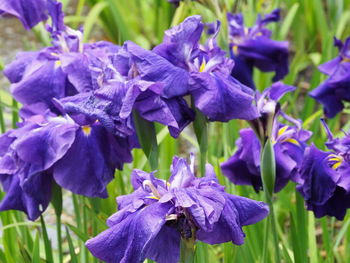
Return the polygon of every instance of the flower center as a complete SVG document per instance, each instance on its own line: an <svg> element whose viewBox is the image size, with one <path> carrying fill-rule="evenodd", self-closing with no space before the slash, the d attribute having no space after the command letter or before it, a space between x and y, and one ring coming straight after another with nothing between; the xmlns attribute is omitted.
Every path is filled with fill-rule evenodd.
<svg viewBox="0 0 350 263"><path fill-rule="evenodd" d="M286 134L287 130L290 127L288 126L284 126L280 128L277 133L277 137L276 140L273 140L273 143L276 143L280 138L280 142L288 142L294 144L298 146L300 146L300 143L295 139L291 137Z"/></svg>
<svg viewBox="0 0 350 263"><path fill-rule="evenodd" d="M330 163L331 168L335 170L336 169L341 165L344 160L344 158L342 156L334 154L330 154L328 157L329 165Z"/></svg>
<svg viewBox="0 0 350 263"><path fill-rule="evenodd" d="M204 58L202 62L202 63L199 69L199 72L204 72L206 64L206 62Z"/></svg>
<svg viewBox="0 0 350 263"><path fill-rule="evenodd" d="M152 195L147 198L149 198L159 200L161 197L160 193L158 191L151 181L149 180L144 180L142 186L143 184L143 188L146 189L146 187L149 187L150 191L151 189Z"/></svg>
<svg viewBox="0 0 350 263"><path fill-rule="evenodd" d="M91 127L88 125L83 126L81 127L84 134L87 136L91 134Z"/></svg>

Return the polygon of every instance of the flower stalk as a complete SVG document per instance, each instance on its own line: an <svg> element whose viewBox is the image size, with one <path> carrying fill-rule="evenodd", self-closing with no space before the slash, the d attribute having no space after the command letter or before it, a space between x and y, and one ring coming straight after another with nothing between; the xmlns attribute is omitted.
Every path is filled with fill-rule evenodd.
<svg viewBox="0 0 350 263"><path fill-rule="evenodd" d="M263 150L261 154L261 174L266 201L270 208L270 216L267 218L271 221L267 223L265 237L270 234L270 226L273 234L275 250L276 262L280 262L280 257L278 241L278 235L277 230L276 219L274 211L273 200L273 196L275 184L276 172L276 164L274 152L273 145L269 138L263 146ZM265 242L265 246L268 246L268 242Z"/></svg>
<svg viewBox="0 0 350 263"><path fill-rule="evenodd" d="M192 237L188 239L184 238L181 239L181 244L180 259L180 263L193 263L195 258L195 239L196 238Z"/></svg>

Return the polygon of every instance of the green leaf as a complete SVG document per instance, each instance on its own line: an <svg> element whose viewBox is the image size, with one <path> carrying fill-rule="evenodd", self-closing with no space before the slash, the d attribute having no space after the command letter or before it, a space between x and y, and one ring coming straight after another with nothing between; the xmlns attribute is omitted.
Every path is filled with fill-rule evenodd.
<svg viewBox="0 0 350 263"><path fill-rule="evenodd" d="M86 242L90 237L85 233L80 230L76 227L72 225L68 224L66 224L72 232L74 232L80 239L81 240L84 242Z"/></svg>
<svg viewBox="0 0 350 263"><path fill-rule="evenodd" d="M208 126L206 116L201 113L194 105L194 102L192 102L192 107L195 111L196 115L195 119L193 123L194 131L199 145L200 151L200 165L201 175L204 176L205 174L205 166L207 157L208 143Z"/></svg>
<svg viewBox="0 0 350 263"><path fill-rule="evenodd" d="M158 167L158 147L155 126L154 128L154 123L148 121L144 119L135 111L133 113L135 126L136 128L138 138L142 148L144 152L150 163L151 167L152 170L156 170Z"/></svg>
<svg viewBox="0 0 350 263"><path fill-rule="evenodd" d="M5 254L1 248L0 251L0 262L2 263L6 263L6 258Z"/></svg>
<svg viewBox="0 0 350 263"><path fill-rule="evenodd" d="M70 263L78 263L78 260L76 255L75 252L73 243L68 229L66 225L65 230L66 228L66 234L68 242L70 257L71 257L70 259Z"/></svg>
<svg viewBox="0 0 350 263"><path fill-rule="evenodd" d="M46 260L47 262L51 263L55 262L53 260L52 249L51 240L49 240L45 223L43 217L44 216L40 216L40 219L42 228L44 243L45 248Z"/></svg>
<svg viewBox="0 0 350 263"><path fill-rule="evenodd" d="M314 216L311 211L310 213L309 211L309 215L308 217L309 221L308 228L309 241L308 248L309 246L310 263L315 263L319 262L318 257L318 253L316 237L315 228L315 223Z"/></svg>
<svg viewBox="0 0 350 263"><path fill-rule="evenodd" d="M338 38L341 38L345 29L349 24L350 18L350 11L345 11L341 16L340 21L339 21L335 36Z"/></svg>
<svg viewBox="0 0 350 263"><path fill-rule="evenodd" d="M262 152L261 159L261 173L264 190L265 194L267 194L268 199L271 200L274 191L275 181L276 171L275 156L274 152L273 145L270 139L269 138L266 142Z"/></svg>
<svg viewBox="0 0 350 263"><path fill-rule="evenodd" d="M109 7L111 12L113 16L113 20L114 20L118 27L118 31L120 32L121 38L120 40L123 42L127 40L132 39L131 35L132 31L128 30L129 27L126 24L122 15L120 11L119 6L121 3L121 1L109 0L107 0L105 1L109 3Z"/></svg>
<svg viewBox="0 0 350 263"><path fill-rule="evenodd" d="M40 246L39 237L39 233L37 232L34 243L34 245L32 253L32 263L36 263L40 262Z"/></svg>
<svg viewBox="0 0 350 263"><path fill-rule="evenodd" d="M84 43L85 41L86 43L90 36L90 34L94 25L97 21L101 12L108 6L108 3L106 2L100 2L96 4L95 4L88 14L85 20L84 27Z"/></svg>
<svg viewBox="0 0 350 263"><path fill-rule="evenodd" d="M23 263L31 263L32 261L32 260L29 253L22 243L20 239L19 238L17 242L20 250L20 253L23 261Z"/></svg>
<svg viewBox="0 0 350 263"><path fill-rule="evenodd" d="M289 31L294 20L296 15L299 8L299 3L294 3L292 7L289 10L284 20L283 21L279 35L279 39L281 40L285 40Z"/></svg>

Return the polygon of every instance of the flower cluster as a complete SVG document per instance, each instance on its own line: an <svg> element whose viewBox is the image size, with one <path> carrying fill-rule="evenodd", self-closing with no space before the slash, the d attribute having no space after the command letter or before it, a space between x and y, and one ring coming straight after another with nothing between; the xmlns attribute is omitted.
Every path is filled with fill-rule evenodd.
<svg viewBox="0 0 350 263"><path fill-rule="evenodd" d="M176 138L181 132L194 118L194 112L188 105L185 96L191 96L196 107L211 121L228 121L235 118L251 120L257 117L257 111L253 106L254 92L230 76L233 63L217 45L216 39L220 26L218 22L213 36L208 39L204 46L200 42L204 27L200 16L189 17L182 23L165 32L164 40L150 52L129 41L125 42L121 47L105 41L94 43L82 44L83 32L69 28L63 22L64 17L61 4L53 0L38 2L38 8L50 17L52 22L47 28L52 38L52 46L39 51L19 53L15 61L5 68L4 73L11 83L11 93L23 106L20 111L22 122L18 124L19 128L8 132L0 137L3 142L0 156L1 178L7 195L0 205L0 210L15 209L25 211L31 220L36 219L48 205L51 198L51 188L54 183L75 193L93 197L107 197L106 186L112 179L115 169L122 169L124 163L132 161L131 150L138 146L133 116L134 112L147 121L160 123L167 126L171 135ZM18 17L28 25L33 25L38 22L36 18L18 13ZM11 8L19 7L6 2L1 11L11 14ZM39 197L34 189L45 189ZM27 3L21 2L20 6L27 7ZM41 20L48 17L43 15Z"/></svg>
<svg viewBox="0 0 350 263"><path fill-rule="evenodd" d="M131 194L117 198L119 211L110 217L107 222L109 229L103 232L96 237L87 241L86 245L93 255L106 262L142 262L148 258L160 263L174 263L179 261L181 239L193 239L212 244L217 244L227 242L232 242L237 245L243 244L245 235L242 230L242 226L253 224L265 218L269 211L268 206L264 203L226 193L223 186L218 183L213 167L207 163L205 177L199 178L195 177L193 159L189 165L184 158L174 157L171 169L171 176L168 182L155 178L153 173L147 173L140 170L134 170L131 176L131 181L135 191Z"/></svg>

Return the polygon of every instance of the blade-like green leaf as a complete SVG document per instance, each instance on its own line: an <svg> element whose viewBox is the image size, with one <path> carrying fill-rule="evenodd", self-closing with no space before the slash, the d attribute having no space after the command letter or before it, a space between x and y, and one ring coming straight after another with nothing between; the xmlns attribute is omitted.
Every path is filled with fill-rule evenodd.
<svg viewBox="0 0 350 263"><path fill-rule="evenodd" d="M80 230L76 227L69 224L66 224L72 232L73 232L84 242L86 242L89 238L89 236L85 233Z"/></svg>
<svg viewBox="0 0 350 263"><path fill-rule="evenodd" d="M87 42L90 36L92 29L94 25L97 21L101 12L108 6L108 3L106 2L100 2L93 6L93 7L88 14L85 20L84 27L84 42Z"/></svg>
<svg viewBox="0 0 350 263"><path fill-rule="evenodd" d="M48 236L48 235L44 219L43 220L43 216L40 216L41 225L42 229L42 231L44 242L45 251L46 257L46 261L50 263L52 263L54 262L53 257L51 241Z"/></svg>
<svg viewBox="0 0 350 263"><path fill-rule="evenodd" d="M36 263L40 262L40 246L39 233L37 232L34 243L32 254L32 263Z"/></svg>
<svg viewBox="0 0 350 263"><path fill-rule="evenodd" d="M68 229L66 225L65 230L66 228L66 234L69 248L70 258L70 262L73 263L78 263L78 259L75 253L74 246Z"/></svg>
<svg viewBox="0 0 350 263"><path fill-rule="evenodd" d="M152 170L156 170L158 166L158 148L156 132L154 125L155 124L144 119L135 111L133 114L134 118L134 121L139 141L144 152L149 161Z"/></svg>

